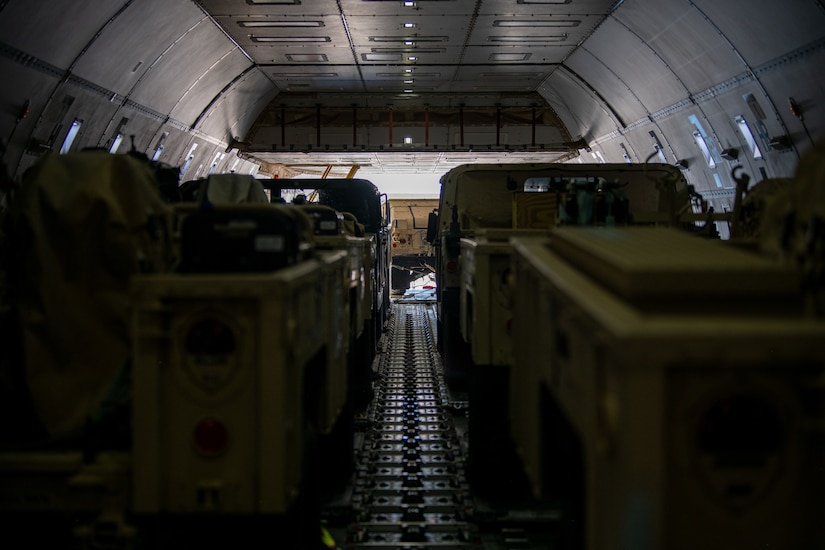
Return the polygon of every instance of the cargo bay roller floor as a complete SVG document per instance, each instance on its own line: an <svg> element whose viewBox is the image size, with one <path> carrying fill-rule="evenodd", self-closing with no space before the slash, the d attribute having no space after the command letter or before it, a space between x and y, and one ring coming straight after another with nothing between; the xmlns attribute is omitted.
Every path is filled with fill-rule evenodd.
<svg viewBox="0 0 825 550"><path fill-rule="evenodd" d="M325 514L338 549L505 549L552 550L563 547L556 538L558 516L552 508L537 509L528 502L505 506L475 498L463 472L467 451L467 423L471 411L466 394L451 394L444 381L441 359L436 347L436 303L413 298L396 300L373 368L376 372L375 396L365 415L359 419L355 447L356 473L342 505L337 507L338 514ZM348 521L345 526L340 520L342 508L347 510Z"/></svg>

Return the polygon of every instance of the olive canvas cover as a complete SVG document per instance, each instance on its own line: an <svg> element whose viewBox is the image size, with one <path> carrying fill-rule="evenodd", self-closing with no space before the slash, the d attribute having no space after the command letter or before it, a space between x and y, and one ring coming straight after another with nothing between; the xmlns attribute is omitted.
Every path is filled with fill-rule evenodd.
<svg viewBox="0 0 825 550"><path fill-rule="evenodd" d="M44 157L24 175L5 224L5 245L8 282L7 295L18 322L21 341L24 378L37 415L45 431L53 437L66 437L80 432L89 421L100 415L104 401L114 395L128 399L122 387L130 353L129 287L132 274L167 270L171 263L171 208L160 198L155 177L149 163L133 155L111 155L101 151L85 151L64 155L50 154Z"/></svg>

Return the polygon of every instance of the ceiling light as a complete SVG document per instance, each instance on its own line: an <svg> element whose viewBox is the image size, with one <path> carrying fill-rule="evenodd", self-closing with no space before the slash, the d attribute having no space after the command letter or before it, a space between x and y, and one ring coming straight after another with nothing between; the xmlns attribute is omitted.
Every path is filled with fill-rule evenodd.
<svg viewBox="0 0 825 550"><path fill-rule="evenodd" d="M404 80L403 84L412 84L415 82L412 80Z"/></svg>
<svg viewBox="0 0 825 550"><path fill-rule="evenodd" d="M489 56L489 61L526 61L532 55L529 53L494 53Z"/></svg>
<svg viewBox="0 0 825 550"><path fill-rule="evenodd" d="M285 37L260 37L252 35L250 38L253 42L266 43L308 43L327 42L331 42L330 37L293 36Z"/></svg>
<svg viewBox="0 0 825 550"><path fill-rule="evenodd" d="M506 77L507 79L522 78L537 78L541 76L541 73L531 72L484 72L476 74L481 78L497 78Z"/></svg>
<svg viewBox="0 0 825 550"><path fill-rule="evenodd" d="M473 90L481 91L485 91L485 92L498 90L505 91L529 91L534 88L531 86L525 85L521 85L514 83L509 85L507 84L473 86Z"/></svg>
<svg viewBox="0 0 825 550"><path fill-rule="evenodd" d="M431 36L415 35L414 37L404 36L378 35L380 36L369 36L369 42L407 42L411 41L420 42L446 42L450 39L447 35L437 36Z"/></svg>
<svg viewBox="0 0 825 550"><path fill-rule="evenodd" d="M403 27L408 28L412 28L416 27L416 24L412 22L405 22L403 25Z"/></svg>
<svg viewBox="0 0 825 550"><path fill-rule="evenodd" d="M294 28L298 27L302 28L311 27L323 27L324 23L321 21L297 20L282 20L278 21L239 21L238 26L245 28Z"/></svg>
<svg viewBox="0 0 825 550"><path fill-rule="evenodd" d="M327 62L328 60L326 54L286 54L287 60L291 62L300 62L304 63L309 62Z"/></svg>
<svg viewBox="0 0 825 550"><path fill-rule="evenodd" d="M492 36L488 37L488 40L494 42L505 42L512 43L516 42L521 43L543 43L562 42L567 39L568 35L566 34L551 36Z"/></svg>
<svg viewBox="0 0 825 550"><path fill-rule="evenodd" d="M403 45L397 48L372 48L372 51L376 53L400 53L409 52L410 47ZM435 54L443 53L447 50L444 48L422 48L417 44L414 49L416 54L432 53Z"/></svg>
<svg viewBox="0 0 825 550"><path fill-rule="evenodd" d="M402 77L402 79L412 79L412 67L409 71L399 72L377 72L375 76L385 78L395 78ZM436 72L428 73L424 73L416 71L415 77L418 79L423 78L436 79L441 77L441 73ZM537 76L539 73L533 73L533 76ZM494 76L501 76L498 73Z"/></svg>
<svg viewBox="0 0 825 550"><path fill-rule="evenodd" d="M335 78L339 76L338 73L331 72L327 73L307 73L309 72L290 73L286 72L282 73L277 72L272 74L272 76L278 79L301 78L299 79L320 78Z"/></svg>
<svg viewBox="0 0 825 550"><path fill-rule="evenodd" d="M409 61L413 61L417 60L417 57L413 55L408 56L408 58Z"/></svg>
<svg viewBox="0 0 825 550"><path fill-rule="evenodd" d="M415 45L415 42L413 41L409 41L409 40L404 42L406 46L411 46Z"/></svg>
<svg viewBox="0 0 825 550"><path fill-rule="evenodd" d="M403 2L403 6L408 7L415 7L416 5L417 4L413 1L407 0Z"/></svg>
<svg viewBox="0 0 825 550"><path fill-rule="evenodd" d="M407 69L405 69L405 73L412 73L413 71L413 69L409 68Z"/></svg>
<svg viewBox="0 0 825 550"><path fill-rule="evenodd" d="M575 27L580 24L580 20L557 20L545 19L541 20L525 19L520 20L495 20L492 26L505 27Z"/></svg>
<svg viewBox="0 0 825 550"><path fill-rule="evenodd" d="M361 56L364 61L400 61L402 56L398 53L363 53Z"/></svg>

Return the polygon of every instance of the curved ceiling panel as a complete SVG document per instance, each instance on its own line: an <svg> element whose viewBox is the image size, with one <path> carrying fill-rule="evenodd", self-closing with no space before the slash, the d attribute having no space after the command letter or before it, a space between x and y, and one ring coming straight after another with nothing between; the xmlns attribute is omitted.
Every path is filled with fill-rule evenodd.
<svg viewBox="0 0 825 550"><path fill-rule="evenodd" d="M225 35L221 33L211 20L205 18L193 28L189 29L154 63L144 78L133 92L132 99L164 113L170 113L186 94L192 84L202 77L215 63L237 47L226 39ZM214 97L189 97L186 101L194 101L203 110Z"/></svg>
<svg viewBox="0 0 825 550"><path fill-rule="evenodd" d="M237 49L233 49L220 58L192 83L190 88L186 91L170 114L174 118L187 124L194 125L197 119L201 114L215 99L228 84L232 82L252 66L247 57Z"/></svg>
<svg viewBox="0 0 825 550"><path fill-rule="evenodd" d="M822 111L820 98L825 98L825 79L820 71L812 71L810 67L825 67L825 47L820 47L804 56L804 62L799 58L758 73L760 87L768 93L769 97L778 98L778 103L773 105L765 99L761 100L768 107L775 108L779 117L770 116L766 121L769 128L780 118L784 121L784 126L776 129L776 133L790 133L794 143L813 145L813 137L818 136L825 136L825 118L811 115ZM802 118L795 117L789 107L789 100L792 96L794 98Z"/></svg>
<svg viewBox="0 0 825 550"><path fill-rule="evenodd" d="M614 15L615 19L646 42L679 78L690 93L698 93L745 70L744 64L728 42L698 9L682 0L660 0L654 10L636 3L629 3Z"/></svg>
<svg viewBox="0 0 825 550"><path fill-rule="evenodd" d="M164 0L143 0L132 4L113 21L103 29L100 35L78 61L74 70L76 74L106 88L127 96L166 50L188 30L206 17L193 3L171 2Z"/></svg>
<svg viewBox="0 0 825 550"><path fill-rule="evenodd" d="M562 71L556 71L542 85L538 91L558 115L573 138L583 136L585 140L589 141L601 135L615 130L617 126L607 114L605 109L597 97L579 80L569 73Z"/></svg>
<svg viewBox="0 0 825 550"><path fill-rule="evenodd" d="M745 2L729 2L714 0L695 0L695 4L713 23L728 40L749 66L754 67L773 59L782 53L789 52L822 38L825 25L825 12L821 2L796 0L780 2L775 0L749 0Z"/></svg>
<svg viewBox="0 0 825 550"><path fill-rule="evenodd" d="M116 2L101 0L86 2L56 2L48 0L28 0L15 2L3 3L0 21L0 40L15 48L61 68L67 69L92 39L118 11L135 0Z"/></svg>
<svg viewBox="0 0 825 550"><path fill-rule="evenodd" d="M361 85L361 80L359 72L355 67L339 65L333 66L309 66L305 65L292 67L281 65L277 66L263 67L262 69L282 92L300 92L309 90L327 92L343 91L345 89L350 90Z"/></svg>
<svg viewBox="0 0 825 550"><path fill-rule="evenodd" d="M571 76L579 80L585 89L598 91L601 98L618 117L621 125L626 125L649 114L645 107L623 81L586 48L579 48L566 65L572 71Z"/></svg>
<svg viewBox="0 0 825 550"><path fill-rule="evenodd" d="M687 91L671 70L646 43L614 19L609 18L602 24L581 49L585 49L629 87L635 97L644 105L646 110L652 113L671 105L686 97ZM578 55L578 49L577 53L571 56L567 63L577 73L587 72L586 64L591 61L589 57ZM619 104L615 106L620 112L631 109L633 100L626 104Z"/></svg>
<svg viewBox="0 0 825 550"><path fill-rule="evenodd" d="M46 103L54 85L54 77L48 73L37 71L30 71L20 64L0 57L0 73L4 82L14 82L15 86L0 85L0 103L7 106L1 116L8 120L19 116L20 111L14 110L11 106L20 104L20 97L27 98L30 104L40 105ZM32 123L32 118L27 116L25 120L19 120L25 125Z"/></svg>
<svg viewBox="0 0 825 550"><path fill-rule="evenodd" d="M242 150L256 118L272 100L293 110L310 109L311 126L295 125L296 147L341 142L342 133L356 145L390 144L409 129L414 146L432 149L445 143L463 148L462 125L467 124L468 144L483 134L491 154L514 145L540 149L547 124L533 116L508 118L510 112L545 112L544 97L573 134L588 137L590 147L611 161L621 161L628 147L643 159L651 144L650 131L657 132L665 146L683 159L701 158L697 130L710 146L745 150L757 139L764 154L752 160L751 172L771 175L788 173L788 166L823 130L825 118L819 104L825 86L818 69L825 54L825 3L821 0L487 0L418 0L410 7L397 0L115 0L0 0L0 70L7 85L0 90L0 129L9 139L16 170L23 170L41 150L31 144L60 144L75 120L84 121L74 146L108 145L124 127L151 151L168 135L163 154L182 159L193 139L211 144L198 150L213 156L212 147L223 148L237 136ZM560 124L555 129L565 137L546 154L576 154L580 144L571 142ZM357 110L357 117L317 117L317 105L328 111ZM460 119L463 108L487 113L482 125L476 118ZM712 183L718 187L731 183L722 172ZM688 176L709 165L691 161ZM751 137L736 119L742 115L752 127ZM787 109L792 96L805 117ZM500 108L504 113L501 123L494 116ZM362 112L370 125L362 127Z"/></svg>
<svg viewBox="0 0 825 550"><path fill-rule="evenodd" d="M299 0L268 1L248 0L196 0L204 9L214 16L232 15L241 13L246 15L269 16L275 13L279 15L300 16L307 14L334 14L338 13L335 0L316 0L311 2L303 3Z"/></svg>
<svg viewBox="0 0 825 550"><path fill-rule="evenodd" d="M348 37L337 10L331 14L310 16L269 18L265 17L234 17L216 16L215 21L233 36L234 40L258 63L262 65L273 63L302 63L306 55L324 55L329 63L353 63L352 52L348 46Z"/></svg>
<svg viewBox="0 0 825 550"><path fill-rule="evenodd" d="M245 137L260 112L272 101L279 91L264 74L257 70L250 70L222 94L216 98L214 102L204 114L197 127L201 131L230 143L234 137Z"/></svg>

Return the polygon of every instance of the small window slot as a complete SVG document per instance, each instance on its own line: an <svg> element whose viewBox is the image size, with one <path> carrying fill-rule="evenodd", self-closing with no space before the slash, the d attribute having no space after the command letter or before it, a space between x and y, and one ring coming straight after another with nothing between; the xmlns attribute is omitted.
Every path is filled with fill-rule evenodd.
<svg viewBox="0 0 825 550"><path fill-rule="evenodd" d="M82 125L83 120L75 119L70 127L64 140L60 150L60 154L65 154L69 152L74 142L77 137Z"/></svg>
<svg viewBox="0 0 825 550"><path fill-rule="evenodd" d="M744 117L740 115L735 117L735 121L739 130L752 154L754 159L762 159L763 156L754 136L750 129L748 124Z"/></svg>

